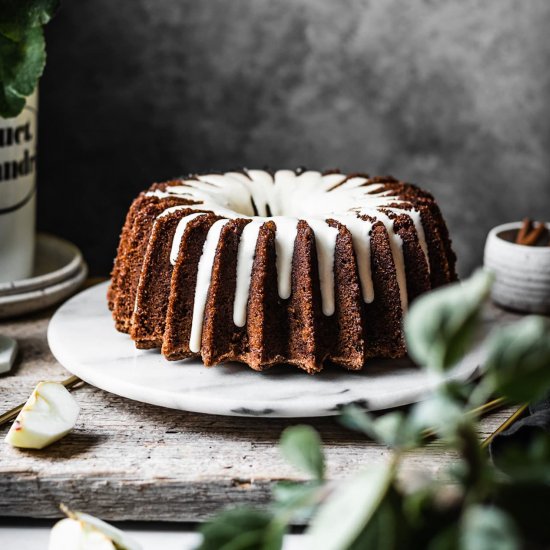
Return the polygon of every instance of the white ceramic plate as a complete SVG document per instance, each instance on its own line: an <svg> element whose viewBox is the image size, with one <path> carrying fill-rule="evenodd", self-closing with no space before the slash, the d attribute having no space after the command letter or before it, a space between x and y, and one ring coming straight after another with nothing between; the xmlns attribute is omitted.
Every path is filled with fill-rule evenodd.
<svg viewBox="0 0 550 550"><path fill-rule="evenodd" d="M22 294L46 288L71 277L82 267L83 259L80 250L73 244L61 238L46 234L38 234L35 249L35 264L33 276L29 278L0 284L0 297L17 294Z"/></svg>
<svg viewBox="0 0 550 550"><path fill-rule="evenodd" d="M49 286L37 290L4 296L0 296L0 319L26 314L49 307L65 299L73 294L83 284L88 272L88 267L83 261L77 271L68 278Z"/></svg>
<svg viewBox="0 0 550 550"><path fill-rule="evenodd" d="M406 360L376 360L360 373L333 368L312 376L289 366L276 367L260 373L238 364L229 364L206 369L199 360L167 361L155 350L140 351L135 349L130 337L116 331L106 303L107 282L81 292L61 306L51 320L48 331L48 340L53 354L64 367L87 382L104 390L135 400L182 410L220 415L274 417L312 417L336 415L346 405L354 403L370 410L378 410L416 402L431 392L437 383ZM477 348L447 376L452 379L465 381L475 376L482 358L482 350Z"/></svg>

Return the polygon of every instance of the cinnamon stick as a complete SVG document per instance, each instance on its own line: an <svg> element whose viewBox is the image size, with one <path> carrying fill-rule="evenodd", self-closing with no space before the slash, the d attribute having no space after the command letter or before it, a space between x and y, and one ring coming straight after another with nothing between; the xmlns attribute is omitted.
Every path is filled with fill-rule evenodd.
<svg viewBox="0 0 550 550"><path fill-rule="evenodd" d="M529 246L535 246L543 234L547 232L545 224L540 222L534 225L532 220L526 217L523 221L522 227L519 229L514 243Z"/></svg>
<svg viewBox="0 0 550 550"><path fill-rule="evenodd" d="M534 246L542 235L545 230L545 226L541 223L540 223L526 236L522 244L529 246Z"/></svg>
<svg viewBox="0 0 550 550"><path fill-rule="evenodd" d="M532 222L530 218L524 218L522 227L519 230L516 237L515 243L518 244L524 244L523 242L532 229Z"/></svg>

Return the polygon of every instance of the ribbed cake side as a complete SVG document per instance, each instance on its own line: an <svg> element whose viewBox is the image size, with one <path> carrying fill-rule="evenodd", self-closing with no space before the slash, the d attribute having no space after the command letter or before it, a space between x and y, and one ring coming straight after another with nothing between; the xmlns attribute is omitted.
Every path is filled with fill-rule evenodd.
<svg viewBox="0 0 550 550"><path fill-rule="evenodd" d="M329 363L360 371L372 357L402 357L406 351L401 321L410 303L423 292L456 280L455 259L445 222L433 197L416 186L387 177L369 178L365 175L346 175L305 172L311 180L318 178L329 198L359 189L373 206L355 208L325 216L297 218L272 214L281 198L269 198L270 185L278 185L277 173L247 171L194 177L155 185L137 198L131 206L123 228L107 299L118 330L129 333L139 348L160 348L168 360L201 357L206 367L229 361L240 361L259 371L276 364L288 363L314 374ZM210 203L210 196L224 189L224 177L230 185L240 185L238 198L247 215ZM279 177L280 185L300 185L300 173L284 173ZM252 189L248 207L243 192Z"/></svg>

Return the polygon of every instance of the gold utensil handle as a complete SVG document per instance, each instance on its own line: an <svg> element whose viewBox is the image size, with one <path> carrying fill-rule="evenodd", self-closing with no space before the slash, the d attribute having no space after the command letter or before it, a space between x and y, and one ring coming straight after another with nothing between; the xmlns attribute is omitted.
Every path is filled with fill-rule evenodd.
<svg viewBox="0 0 550 550"><path fill-rule="evenodd" d="M469 416L481 416L487 414L505 406L506 402L504 398L500 397L492 400L480 406L473 409L467 411L466 414ZM424 438L430 438L435 436L436 432L431 428L424 430L423 434L422 434Z"/></svg>
<svg viewBox="0 0 550 550"><path fill-rule="evenodd" d="M482 442L481 447L486 449L490 444L494 437L505 430L509 427L524 414L525 410L528 408L529 404L527 403L521 406L508 418L492 433Z"/></svg>

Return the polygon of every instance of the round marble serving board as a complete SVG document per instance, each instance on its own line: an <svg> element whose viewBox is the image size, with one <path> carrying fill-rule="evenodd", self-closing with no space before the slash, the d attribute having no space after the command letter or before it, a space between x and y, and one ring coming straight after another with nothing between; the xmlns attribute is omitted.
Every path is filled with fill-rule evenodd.
<svg viewBox="0 0 550 550"><path fill-rule="evenodd" d="M374 360L362 372L352 372L334 367L312 376L292 366L278 366L264 372L256 372L243 365L232 363L206 369L201 361L193 359L169 363L157 350L136 350L129 336L116 331L106 301L107 282L79 293L60 307L51 320L48 330L49 345L56 359L70 372L96 387L130 399L181 410L220 415L270 417L313 417L337 415L342 408L349 404L357 404L368 410L379 410L417 402L428 395L437 383L407 360ZM448 374L449 378L465 381L475 377L482 359L482 350L478 347Z"/></svg>

